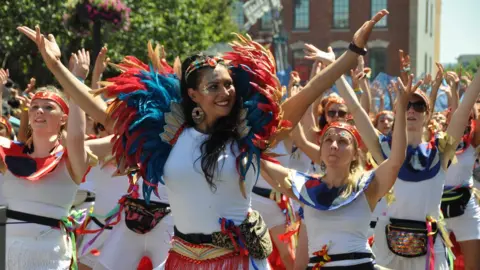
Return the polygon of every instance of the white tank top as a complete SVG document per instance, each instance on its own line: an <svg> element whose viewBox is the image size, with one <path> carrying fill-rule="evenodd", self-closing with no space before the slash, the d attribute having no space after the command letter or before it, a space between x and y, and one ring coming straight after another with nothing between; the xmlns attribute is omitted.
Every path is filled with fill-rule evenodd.
<svg viewBox="0 0 480 270"><path fill-rule="evenodd" d="M2 192L9 209L21 212L59 219L68 215L71 208L79 186L73 181L68 171L65 160L62 160L54 170L37 181L31 181L21 178L15 176L7 170L3 177L3 183Z"/></svg>
<svg viewBox="0 0 480 270"><path fill-rule="evenodd" d="M446 173L443 169L440 169L438 173L432 178L418 182L410 182L397 179L394 185L394 191L395 199L387 208L385 212L385 216L401 219L405 219L421 221L425 221L427 216L431 216L438 220L440 211L440 205Z"/></svg>
<svg viewBox="0 0 480 270"><path fill-rule="evenodd" d="M364 192L356 200L345 206L336 210L328 211L320 211L308 206L304 206L304 215L308 238L308 251L311 258L313 252L320 251L324 245L330 244L327 254L338 254L355 252L364 253L372 253L368 243L368 232L370 227L371 211ZM371 261L373 260L369 258L358 260L350 260L333 262L325 264L325 266L343 266L359 264Z"/></svg>
<svg viewBox="0 0 480 270"><path fill-rule="evenodd" d="M476 157L475 148L469 146L462 154L456 155L457 161L456 163L450 165L447 171L446 176L446 181L445 185L448 186L454 186L452 187L467 185L473 185L473 180L472 175Z"/></svg>
<svg viewBox="0 0 480 270"><path fill-rule="evenodd" d="M231 219L236 225L242 224L250 209L251 192L256 176L256 172L252 166L246 175L246 190L247 198L244 198L240 191L239 184L239 175L236 169L236 157L238 153L238 148L234 147L235 154L231 150L231 145L227 144L226 148L218 160L218 169L213 180L217 190L212 191L206 180L201 168L201 155L200 146L208 136L199 132L192 128L187 128L179 137L169 156L164 168L164 177L175 224L179 231L186 234L195 233L211 234L220 230L219 218Z"/></svg>

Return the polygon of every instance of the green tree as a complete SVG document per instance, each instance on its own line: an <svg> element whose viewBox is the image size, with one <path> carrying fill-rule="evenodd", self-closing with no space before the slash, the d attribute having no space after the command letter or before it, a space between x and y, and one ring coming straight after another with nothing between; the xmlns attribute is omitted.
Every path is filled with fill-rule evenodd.
<svg viewBox="0 0 480 270"><path fill-rule="evenodd" d="M216 43L232 40L231 32L238 31L231 17L231 7L234 0L164 0L160 1L142 0L123 0L125 4L131 8L131 23L129 32L115 31L106 23L102 25L103 42L108 44L109 56L114 62L118 62L126 55L133 55L145 61L147 60L146 43L151 40L165 46L169 61L178 56L185 58L188 54L204 50ZM54 79L44 66L41 57L38 53L34 43L22 36L15 28L20 25L26 25L32 27L37 24L41 26L42 32L54 34L62 50L65 64L70 53L83 47L91 51L94 46L90 36L86 37L78 36L63 25L63 16L71 11L72 1L56 0L7 0L0 8L0 17L3 21L0 25L0 66L9 69L12 79L24 87L32 76L37 77L37 85L42 85L54 83Z"/></svg>
<svg viewBox="0 0 480 270"><path fill-rule="evenodd" d="M465 72L473 76L475 75L477 71L480 66L480 57L477 57L466 65L462 64L463 63L458 63L454 65L448 66L446 69L449 71L456 71L456 72L460 71L460 68L462 70L462 74L465 74Z"/></svg>

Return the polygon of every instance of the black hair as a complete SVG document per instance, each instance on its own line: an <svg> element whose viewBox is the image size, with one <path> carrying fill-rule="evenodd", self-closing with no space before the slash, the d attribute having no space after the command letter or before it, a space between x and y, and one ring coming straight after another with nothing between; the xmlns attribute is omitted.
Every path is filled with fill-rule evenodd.
<svg viewBox="0 0 480 270"><path fill-rule="evenodd" d="M212 191L216 191L216 184L213 182L215 173L217 169L218 161L220 154L225 150L228 143L238 139L240 136L237 130L240 120L240 101L237 95L233 108L229 115L220 118L210 127L208 127L208 138L201 144L201 155L199 159L201 162L201 168ZM192 127L196 126L192 116L192 111L197 105L190 97L188 93L188 88L197 89L203 76L203 71L210 67L203 67L195 70L189 74L188 79L186 77L186 71L190 64L197 60L204 60L211 56L200 53L191 56L184 60L182 64L181 92L182 98L182 106L187 126Z"/></svg>

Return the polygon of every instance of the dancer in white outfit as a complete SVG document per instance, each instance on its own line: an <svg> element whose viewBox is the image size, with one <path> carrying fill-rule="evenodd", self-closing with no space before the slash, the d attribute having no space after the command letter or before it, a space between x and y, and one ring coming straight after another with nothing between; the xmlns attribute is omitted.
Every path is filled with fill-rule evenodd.
<svg viewBox="0 0 480 270"><path fill-rule="evenodd" d="M448 229L453 232L464 256L464 260L466 269L475 269L480 263L480 208L477 197L473 193L474 182L472 169L475 163L476 155L475 147L476 133L476 127L474 123L475 120L471 120L471 123L467 129L457 150L456 155L457 161L450 165L447 171L446 180L441 207Z"/></svg>
<svg viewBox="0 0 480 270"><path fill-rule="evenodd" d="M45 90L39 91L33 96L29 110L29 122L33 133L26 144L14 142L4 138L0 138L0 152L1 158L0 165L3 169L4 174L1 178L3 182L2 190L7 206L6 268L11 270L34 269L44 270L51 269L69 269L72 264L76 267L76 255L73 251L75 240L73 233L77 225L75 221L80 222L85 215L78 213L69 214L78 186L87 170L89 161L94 160L93 156L87 153L87 147L84 143L85 123L85 115L74 103L67 104L59 91L51 86ZM65 143L68 148L68 157L65 149L60 143L60 135L68 119L73 124L69 124L67 129L69 135Z"/></svg>
<svg viewBox="0 0 480 270"><path fill-rule="evenodd" d="M404 116L398 119L396 132L394 133L395 143L392 147L392 154L390 158L379 165L376 170L364 173L363 168L363 163L360 157L361 138L355 127L345 123L335 122L326 126L322 132L318 145L309 143L303 144L302 150L306 153L316 162L321 163L326 173L320 179L301 173L283 168L278 165L266 162L262 165L267 179L273 179L280 184L285 193L305 204L305 222L307 227L310 259L308 269L343 269L372 270L376 268L368 241L368 233L371 214L379 199L388 192L396 179L395 175L399 170L405 157L406 141L404 108L412 92L411 81L406 90L400 94L397 111ZM299 127L300 138L304 136L301 127ZM296 265L297 269L304 269L305 266Z"/></svg>
<svg viewBox="0 0 480 270"><path fill-rule="evenodd" d="M457 143L462 136L471 110L480 91L480 77L477 73L475 80L470 86L460 106L454 114L446 135L442 134L432 135L425 139L424 134L431 134L425 130L429 117L429 100L423 92L418 90L410 100L407 107L407 124L409 145L406 159L399 174L394 186L395 201L387 208L385 216L380 217L375 229L375 237L374 252L378 263L384 266L395 269L422 269L427 266L437 269L448 269L445 249L440 232L442 232L443 239L448 243L448 236L442 228L440 220L440 202L448 163L454 156ZM378 136L370 120L363 110L352 111L356 123L369 150L376 161L380 162L389 157L392 140L391 136L381 136L379 141L375 140ZM348 87L340 88L340 93L349 105L354 103L354 92Z"/></svg>

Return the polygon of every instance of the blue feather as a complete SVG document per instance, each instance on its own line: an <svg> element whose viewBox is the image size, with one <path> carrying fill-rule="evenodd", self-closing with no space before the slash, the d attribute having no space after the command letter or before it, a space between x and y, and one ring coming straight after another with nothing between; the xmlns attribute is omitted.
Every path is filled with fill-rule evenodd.
<svg viewBox="0 0 480 270"><path fill-rule="evenodd" d="M159 135L164 132L165 120L166 113L170 112L170 106L171 102L181 102L180 85L178 78L173 74L160 74L153 71L153 67L149 66L151 71L143 71L137 75L146 88L129 93L119 93L118 98L126 103L127 107L135 109L136 113L132 120L128 125L128 134L122 134L122 145L124 150L128 142L131 146L126 155L132 156L136 154L141 146L142 152L138 161L145 170L145 180L150 184L144 184L142 192L146 202L149 203L151 193L155 191L158 184L164 184L163 177L163 170L169 154L173 146L163 141ZM140 131L140 135L136 138L128 138L127 135L131 135Z"/></svg>

